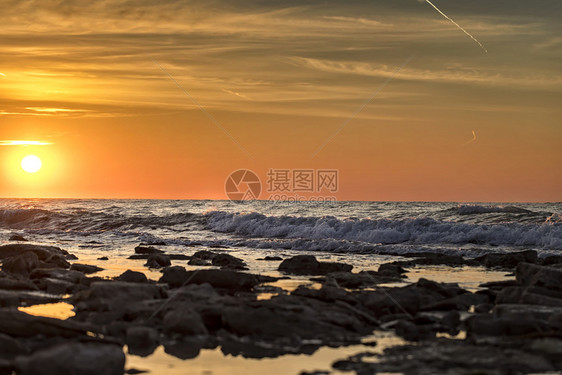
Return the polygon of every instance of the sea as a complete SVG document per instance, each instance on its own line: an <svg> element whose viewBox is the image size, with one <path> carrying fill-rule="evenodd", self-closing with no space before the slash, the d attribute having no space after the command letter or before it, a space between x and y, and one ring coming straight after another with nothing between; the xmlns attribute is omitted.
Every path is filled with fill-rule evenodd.
<svg viewBox="0 0 562 375"><path fill-rule="evenodd" d="M95 251L95 255L120 253L141 243L172 246L177 252L194 247L235 248L253 252L308 251L345 255L392 254L399 255L414 252L435 252L475 257L491 252L508 252L531 249L538 251L540 257L559 254L562 249L562 203L500 203L410 202L295 202L249 201L240 203L229 201L205 200L98 200L76 199L0 199L0 242L6 242L13 234L18 234L33 242L56 245L75 252Z"/></svg>

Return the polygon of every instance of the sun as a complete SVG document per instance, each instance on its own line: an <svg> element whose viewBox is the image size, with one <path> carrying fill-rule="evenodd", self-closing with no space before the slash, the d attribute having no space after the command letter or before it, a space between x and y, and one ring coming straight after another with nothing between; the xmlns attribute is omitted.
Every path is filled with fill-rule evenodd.
<svg viewBox="0 0 562 375"><path fill-rule="evenodd" d="M29 173L34 173L38 172L41 168L42 167L42 163L40 158L34 155L29 155L25 157L24 157L21 162L21 166L23 170Z"/></svg>

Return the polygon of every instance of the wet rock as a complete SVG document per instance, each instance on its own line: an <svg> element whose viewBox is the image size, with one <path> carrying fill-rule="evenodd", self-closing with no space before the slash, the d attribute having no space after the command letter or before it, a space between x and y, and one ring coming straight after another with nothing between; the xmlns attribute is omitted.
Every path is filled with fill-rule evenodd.
<svg viewBox="0 0 562 375"><path fill-rule="evenodd" d="M13 337L31 337L41 335L48 337L62 337L66 338L87 337L87 331L96 332L95 328L91 326L66 320L62 320L43 317L34 316L15 310L0 310L0 332Z"/></svg>
<svg viewBox="0 0 562 375"><path fill-rule="evenodd" d="M516 279L519 284L525 286L533 285L548 288L555 290L562 290L562 269L551 267L537 265L529 263L521 263L517 266L516 273Z"/></svg>
<svg viewBox="0 0 562 375"><path fill-rule="evenodd" d="M248 269L244 261L229 254L221 253L217 253L205 250L201 250L194 253L188 263L189 265L206 266L210 265L214 266L221 267L221 269L231 269L244 270Z"/></svg>
<svg viewBox="0 0 562 375"><path fill-rule="evenodd" d="M21 343L13 338L9 336L4 334L0 334L0 360L13 360L16 356L21 355L27 354L29 351L29 349Z"/></svg>
<svg viewBox="0 0 562 375"><path fill-rule="evenodd" d="M15 234L11 236L10 235L9 241L14 241L27 242L28 240L24 237L21 235Z"/></svg>
<svg viewBox="0 0 562 375"><path fill-rule="evenodd" d="M188 261L188 265L197 266L212 266L212 264L210 260L208 260L197 258L193 258Z"/></svg>
<svg viewBox="0 0 562 375"><path fill-rule="evenodd" d="M36 290L38 289L35 284L28 280L22 279L15 279L4 277L6 278L0 278L0 289L15 291L20 290Z"/></svg>
<svg viewBox="0 0 562 375"><path fill-rule="evenodd" d="M251 337L255 339L280 340L286 340L292 337L304 339L316 339L327 342L353 340L371 331L374 326L373 320L367 320L363 314L358 314L347 306L292 295L288 296L281 295L268 300L242 305L225 305L222 311L223 329L240 337Z"/></svg>
<svg viewBox="0 0 562 375"><path fill-rule="evenodd" d="M393 288L386 291L363 292L359 293L359 297L366 308L372 311L378 317L393 314L402 314L402 313L414 315L423 308L429 307L434 305L441 301L466 293L467 292L456 285L436 283L422 278L417 283L400 288Z"/></svg>
<svg viewBox="0 0 562 375"><path fill-rule="evenodd" d="M180 335L184 336L195 335L204 335L209 334L200 315L192 309L184 308L170 311L164 316L163 323L164 333L171 335Z"/></svg>
<svg viewBox="0 0 562 375"><path fill-rule="evenodd" d="M0 259L21 255L28 252L34 253L38 258L39 260L44 261L52 255L59 254L68 257L69 253L57 247L49 246L26 244L9 244L7 245L0 246Z"/></svg>
<svg viewBox="0 0 562 375"><path fill-rule="evenodd" d="M82 264L78 263L74 263L70 266L70 270L77 271L81 272L85 274L90 274L98 272L103 270L103 268L94 265Z"/></svg>
<svg viewBox="0 0 562 375"><path fill-rule="evenodd" d="M118 312L127 308L129 304L137 302L163 299L168 296L161 286L151 284L130 282L116 281L111 282L103 281L92 283L89 289L77 293L70 299L73 303L78 311L113 311Z"/></svg>
<svg viewBox="0 0 562 375"><path fill-rule="evenodd" d="M441 311L458 310L467 311L472 306L486 303L490 302L487 296L482 294L477 294L468 292L463 294L459 295L429 304L421 307L421 310L430 311Z"/></svg>
<svg viewBox="0 0 562 375"><path fill-rule="evenodd" d="M46 259L45 263L47 264L42 267L51 268L63 268L65 269L70 267L70 263L66 260L66 257L60 254L54 254L50 256L50 257Z"/></svg>
<svg viewBox="0 0 562 375"><path fill-rule="evenodd" d="M129 327L126 332L126 346L127 344L129 354L138 355L144 357L151 355L159 345L160 341L158 331L150 327L135 326L133 327Z"/></svg>
<svg viewBox="0 0 562 375"><path fill-rule="evenodd" d="M130 270L127 270L118 277L115 279L118 281L137 283L144 283L148 282L147 276L143 274L143 273Z"/></svg>
<svg viewBox="0 0 562 375"><path fill-rule="evenodd" d="M435 337L435 333L431 326L422 325L418 325L410 321L406 320L400 320L394 325L395 333L408 341L416 341L427 340L431 339Z"/></svg>
<svg viewBox="0 0 562 375"><path fill-rule="evenodd" d="M283 259L282 257L276 256L267 256L262 259L258 259L260 260L269 261L282 261Z"/></svg>
<svg viewBox="0 0 562 375"><path fill-rule="evenodd" d="M161 268L166 267L171 265L171 262L170 257L166 256L168 255L158 254L154 254L149 256L145 266L151 268Z"/></svg>
<svg viewBox="0 0 562 375"><path fill-rule="evenodd" d="M189 284L203 284L207 283L216 288L231 291L249 291L255 286L264 282L274 281L278 279L227 270L205 270L187 271L182 267L175 266L164 269L163 276L160 278L159 283L167 283L171 288L175 288Z"/></svg>
<svg viewBox="0 0 562 375"><path fill-rule="evenodd" d="M494 316L501 318L507 317L520 316L527 315L525 316L530 316L534 319L542 320L547 321L552 317L558 314L562 314L562 307L554 307L534 305L516 304L500 304L493 307L493 312Z"/></svg>
<svg viewBox="0 0 562 375"><path fill-rule="evenodd" d="M542 265L547 266L551 265L562 264L562 256L560 255L556 255L552 256L549 256L543 259L541 263Z"/></svg>
<svg viewBox="0 0 562 375"><path fill-rule="evenodd" d="M86 276L81 272L73 270L55 269L49 269L39 268L31 271L30 277L32 280L36 280L44 278L49 278L66 281L73 284L80 284L86 282Z"/></svg>
<svg viewBox="0 0 562 375"><path fill-rule="evenodd" d="M516 267L520 263L525 262L532 263L536 263L538 256L536 251L532 250L528 250L526 251L519 252L500 254L487 254L483 256L477 258L474 260L481 263L485 266L489 268L493 267L508 268L512 268Z"/></svg>
<svg viewBox="0 0 562 375"><path fill-rule="evenodd" d="M184 267L178 266L172 266L170 267L166 267L163 271L163 275L158 282L168 284L172 288L178 288L184 285L190 276L190 272L189 274Z"/></svg>
<svg viewBox="0 0 562 375"><path fill-rule="evenodd" d="M329 286L324 285L321 289L310 289L305 286L301 285L290 294L292 295L299 296L316 299L328 302L334 302L338 300L348 302L354 304L358 301L349 293L345 290L337 287Z"/></svg>
<svg viewBox="0 0 562 375"><path fill-rule="evenodd" d="M381 264L378 269L376 273L380 276L384 276L396 278L401 278L403 274L408 273L405 269L398 265L390 263L385 263L387 264Z"/></svg>
<svg viewBox="0 0 562 375"><path fill-rule="evenodd" d="M246 270L248 269L244 261L231 255L227 254L218 254L212 258L212 265L215 266L221 267L221 269L227 269Z"/></svg>
<svg viewBox="0 0 562 375"><path fill-rule="evenodd" d="M529 317L520 320L520 316L514 316L496 317L487 315L475 315L470 317L465 320L465 325L467 329L467 336L473 340L483 336L519 336L547 332L549 329L547 322Z"/></svg>
<svg viewBox="0 0 562 375"><path fill-rule="evenodd" d="M325 275L332 272L350 272L354 266L346 264L331 262L318 262L315 257L311 255L298 255L284 260L279 266L278 270L285 273L300 275Z"/></svg>
<svg viewBox="0 0 562 375"><path fill-rule="evenodd" d="M150 255L155 254L162 254L165 252L151 246L138 245L140 246L135 247L135 254L146 254Z"/></svg>
<svg viewBox="0 0 562 375"><path fill-rule="evenodd" d="M356 360L348 361L348 370L356 371L357 374L391 373L401 373L407 375L454 374L488 374L492 375L509 374L542 373L555 370L552 363L547 359L539 355L522 350L512 349L507 349L490 345L474 345L469 342L458 340L447 340L442 339L425 342L421 345L409 345L392 347L385 350L384 354L377 362Z"/></svg>
<svg viewBox="0 0 562 375"><path fill-rule="evenodd" d="M396 261L390 264L406 267L410 267L418 265L437 265L460 266L472 263L470 261L466 260L460 256L450 255L441 253L421 252L418 253L411 253L403 254L402 256L413 259L406 261Z"/></svg>
<svg viewBox="0 0 562 375"><path fill-rule="evenodd" d="M49 294L57 295L61 295L73 293L79 289L76 285L70 282L64 280L49 278L41 278L43 279L36 280L36 284L39 289Z"/></svg>
<svg viewBox="0 0 562 375"><path fill-rule="evenodd" d="M38 256L33 252L25 252L23 254L6 258L3 259L2 266L2 270L9 273L25 277L29 277L29 275L34 269L39 268L40 264Z"/></svg>
<svg viewBox="0 0 562 375"><path fill-rule="evenodd" d="M37 374L48 375L73 374L88 375L122 375L124 372L125 360L125 356L120 346L94 343L80 343L72 342L58 345L53 347L38 351L27 357L18 357L16 361L16 366L18 374L27 375L33 375Z"/></svg>

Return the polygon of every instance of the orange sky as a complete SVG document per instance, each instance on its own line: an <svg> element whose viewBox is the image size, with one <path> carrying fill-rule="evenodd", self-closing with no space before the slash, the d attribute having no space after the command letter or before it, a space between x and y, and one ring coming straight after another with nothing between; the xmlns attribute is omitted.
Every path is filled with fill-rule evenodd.
<svg viewBox="0 0 562 375"><path fill-rule="evenodd" d="M561 45L557 15L561 11L559 2L543 0L531 3L517 0L495 2L454 0L434 3L477 38L490 51L487 55L475 42L423 2L356 1L346 2L244 2L243 6L225 2L141 1L133 7L129 2L115 0L86 3L77 0L36 2L8 0L1 13L3 57L0 61L0 197L164 198L225 199L224 184L230 172L243 168L252 169L265 181L269 168L339 169L340 177L338 200L562 201L562 136L560 100L562 88ZM43 169L35 174L24 173L19 164L23 156L35 154L43 160ZM9 140L29 140L50 143L42 146L1 145ZM212 120L195 104L194 100L207 110Z"/></svg>

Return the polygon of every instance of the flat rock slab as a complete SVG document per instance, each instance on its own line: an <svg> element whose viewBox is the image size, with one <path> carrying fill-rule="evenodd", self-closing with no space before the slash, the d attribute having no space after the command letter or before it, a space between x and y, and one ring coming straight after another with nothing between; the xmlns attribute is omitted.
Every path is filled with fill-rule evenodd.
<svg viewBox="0 0 562 375"><path fill-rule="evenodd" d="M125 364L125 356L121 347L109 344L87 343L83 343L71 342L38 351L27 357L17 357L16 364L17 373L23 375L34 375L38 374L47 375L59 375L64 374L75 375L123 375Z"/></svg>

